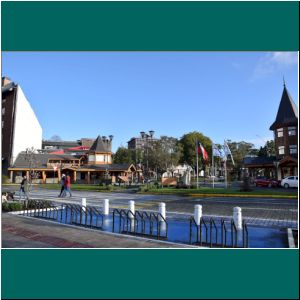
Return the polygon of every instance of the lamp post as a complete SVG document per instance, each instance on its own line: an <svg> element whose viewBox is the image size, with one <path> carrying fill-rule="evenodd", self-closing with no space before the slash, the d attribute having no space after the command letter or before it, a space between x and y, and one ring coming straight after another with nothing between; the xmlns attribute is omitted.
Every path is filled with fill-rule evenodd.
<svg viewBox="0 0 300 300"><path fill-rule="evenodd" d="M278 171L279 161L274 161L273 163L276 169L276 180L278 180Z"/></svg>
<svg viewBox="0 0 300 300"><path fill-rule="evenodd" d="M150 130L149 133L146 133L143 131L140 132L142 139L146 141L146 151L147 149L146 157L147 155L146 162L146 173L149 177L149 150L148 152L149 144L149 139L150 137L151 141L154 135L154 131L152 130Z"/></svg>

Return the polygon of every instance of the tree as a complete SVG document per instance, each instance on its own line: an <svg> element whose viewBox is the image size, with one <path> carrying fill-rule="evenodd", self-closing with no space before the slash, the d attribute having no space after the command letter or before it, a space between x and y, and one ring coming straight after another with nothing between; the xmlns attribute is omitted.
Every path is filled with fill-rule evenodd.
<svg viewBox="0 0 300 300"><path fill-rule="evenodd" d="M178 164L181 156L181 146L176 138L172 137L165 136L161 136L160 140L155 141L149 146L148 153L148 159L149 169L155 170L160 175Z"/></svg>
<svg viewBox="0 0 300 300"><path fill-rule="evenodd" d="M50 141L58 142L63 140L61 138L59 135L54 135L50 138Z"/></svg>
<svg viewBox="0 0 300 300"><path fill-rule="evenodd" d="M231 166L234 171L238 176L240 179L241 175L241 169L243 165L243 161L245 156L251 154L253 154L255 151L254 145L252 143L244 142L246 141L234 142L229 140L227 143L231 151L235 164L235 166ZM230 160L226 161L230 163Z"/></svg>
<svg viewBox="0 0 300 300"><path fill-rule="evenodd" d="M130 164L135 163L135 161L133 155L133 151L124 147L119 147L116 152L114 156L113 157L113 162L117 164L124 164L128 163Z"/></svg>
<svg viewBox="0 0 300 300"><path fill-rule="evenodd" d="M182 149L182 154L180 160L181 163L186 163L190 165L191 166L196 167L196 143L197 141L201 142L201 143L207 152L209 156L209 161L211 157L212 142L210 138L199 132L195 131L183 135L179 141L181 145ZM201 155L199 157L199 167L204 167L204 162Z"/></svg>
<svg viewBox="0 0 300 300"><path fill-rule="evenodd" d="M270 140L265 143L264 147L260 147L260 148L257 155L260 156L264 157L269 156L275 156L275 145L274 140Z"/></svg>
<svg viewBox="0 0 300 300"><path fill-rule="evenodd" d="M34 170L36 168L38 164L37 155L36 156L37 150L33 147L26 149L25 157L25 161L29 162L28 163L29 172L29 176L27 179L27 186L28 200L30 197L30 193L32 189L33 178L34 179L38 178L38 172Z"/></svg>

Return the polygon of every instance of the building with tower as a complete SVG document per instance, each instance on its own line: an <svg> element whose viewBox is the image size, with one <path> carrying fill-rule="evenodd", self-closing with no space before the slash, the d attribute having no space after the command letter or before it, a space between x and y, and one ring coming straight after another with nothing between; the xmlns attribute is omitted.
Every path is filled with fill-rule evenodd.
<svg viewBox="0 0 300 300"><path fill-rule="evenodd" d="M268 177L272 177L280 180L288 176L297 175L298 173L298 110L284 82L283 92L276 117L269 129L273 131L274 135L275 151L275 156L267 157L248 157L244 159L244 165L249 171L251 177L258 175L258 170L260 170L264 174L259 174Z"/></svg>
<svg viewBox="0 0 300 300"><path fill-rule="evenodd" d="M276 159L274 162L277 170L277 178L280 179L290 176L298 174L298 113L297 108L295 104L284 83L284 88L280 104L278 110L276 118L270 128L274 133L275 150L276 154Z"/></svg>

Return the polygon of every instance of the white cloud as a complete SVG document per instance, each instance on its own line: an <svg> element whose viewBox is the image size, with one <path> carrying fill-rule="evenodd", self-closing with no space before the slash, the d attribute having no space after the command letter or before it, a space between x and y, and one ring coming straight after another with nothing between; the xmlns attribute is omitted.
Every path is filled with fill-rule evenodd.
<svg viewBox="0 0 300 300"><path fill-rule="evenodd" d="M271 58L271 60L280 66L284 66L297 65L298 61L298 59L297 52L273 52Z"/></svg>
<svg viewBox="0 0 300 300"><path fill-rule="evenodd" d="M289 68L298 64L298 56L297 52L270 52L261 57L255 67L254 70L252 79L257 79L267 77L267 76L272 74L277 71L283 71L283 72L288 68Z"/></svg>

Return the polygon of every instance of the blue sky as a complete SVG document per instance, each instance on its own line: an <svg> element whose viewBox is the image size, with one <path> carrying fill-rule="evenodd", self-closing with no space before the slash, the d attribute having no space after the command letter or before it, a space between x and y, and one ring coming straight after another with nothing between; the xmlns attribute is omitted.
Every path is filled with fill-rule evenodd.
<svg viewBox="0 0 300 300"><path fill-rule="evenodd" d="M20 85L36 114L43 129L43 138L48 139L57 134L64 140L75 140L84 137L95 137L99 135L114 135L113 152L120 146L127 146L127 142L131 137L138 136L140 131L154 130L156 138L162 135L173 136L179 138L184 134L193 131L199 131L211 138L215 143L222 143L224 139L252 142L257 146L262 145L264 140L273 139L269 127L275 119L283 88L283 75L289 91L298 107L298 53L284 52L2 52L2 76L7 76Z"/></svg>

